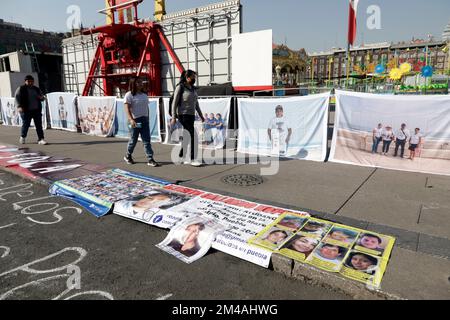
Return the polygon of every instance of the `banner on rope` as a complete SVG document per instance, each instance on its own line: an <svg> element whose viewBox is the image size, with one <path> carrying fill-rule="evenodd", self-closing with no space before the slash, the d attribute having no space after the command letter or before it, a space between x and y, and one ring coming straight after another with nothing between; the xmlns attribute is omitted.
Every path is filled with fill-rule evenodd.
<svg viewBox="0 0 450 320"><path fill-rule="evenodd" d="M202 123L200 115L196 114L195 129L198 136L200 146L204 148L213 149L221 149L225 146L229 122L231 103L231 98L218 98L214 99L199 99L199 105L206 122ZM163 99L165 113L166 135L165 144L179 144L181 141L183 127L178 120L174 126L171 125L171 120L172 118L169 113L169 99Z"/></svg>
<svg viewBox="0 0 450 320"><path fill-rule="evenodd" d="M15 105L15 98L8 98L0 97L0 101L3 125L8 126L21 127L23 123L22 118ZM45 101L42 102L42 126L45 131L47 128L47 106ZM31 127L34 127L34 121L31 121Z"/></svg>
<svg viewBox="0 0 450 320"><path fill-rule="evenodd" d="M317 95L312 95L304 97L269 99L238 99L239 113L239 129L238 152L244 153L292 158L317 161L325 161L327 149L327 134L328 110L330 93Z"/></svg>
<svg viewBox="0 0 450 320"><path fill-rule="evenodd" d="M330 161L349 164L398 170L445 175L450 175L450 96L404 96L382 95L336 91L336 122L331 152Z"/></svg>
<svg viewBox="0 0 450 320"><path fill-rule="evenodd" d="M290 213L282 214L274 223L269 225L257 235L248 241L252 244L283 255L295 260L312 265L323 270L340 274L346 277L366 284L375 288L379 288L388 263L396 238L323 220L306 217Z"/></svg>
<svg viewBox="0 0 450 320"><path fill-rule="evenodd" d="M58 92L56 93L51 93L47 95L49 113L51 128L54 129L59 129L68 131L77 132L77 115L75 102L77 97L75 94Z"/></svg>
<svg viewBox="0 0 450 320"><path fill-rule="evenodd" d="M116 97L78 97L78 110L81 129L84 134L103 137L109 137L113 135L116 110Z"/></svg>
<svg viewBox="0 0 450 320"><path fill-rule="evenodd" d="M117 99L116 116L114 127L114 136L120 138L130 138L130 129L129 124L128 117L125 110L124 99ZM151 142L161 142L160 124L159 99L153 99L149 98L149 121L151 138Z"/></svg>

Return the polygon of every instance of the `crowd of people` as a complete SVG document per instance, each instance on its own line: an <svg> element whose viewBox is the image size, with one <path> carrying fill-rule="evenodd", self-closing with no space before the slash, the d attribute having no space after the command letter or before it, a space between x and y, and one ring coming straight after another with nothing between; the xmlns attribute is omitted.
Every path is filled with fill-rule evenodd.
<svg viewBox="0 0 450 320"><path fill-rule="evenodd" d="M382 144L382 150L381 154L387 156L390 154L390 148L392 143L395 143L394 157L400 156L400 158L404 158L406 145L409 145L409 159L414 160L418 152L423 146L423 137L420 128L415 128L414 132L412 135L406 124L402 124L398 130L394 131L391 125L382 126L384 125L380 122L377 127L372 130L373 137L372 154L378 154L379 145Z"/></svg>
<svg viewBox="0 0 450 320"><path fill-rule="evenodd" d="M106 105L102 108L89 107L86 114L80 112L80 125L84 133L98 135L107 135L111 129L112 123L112 118L114 117L113 110L108 111Z"/></svg>

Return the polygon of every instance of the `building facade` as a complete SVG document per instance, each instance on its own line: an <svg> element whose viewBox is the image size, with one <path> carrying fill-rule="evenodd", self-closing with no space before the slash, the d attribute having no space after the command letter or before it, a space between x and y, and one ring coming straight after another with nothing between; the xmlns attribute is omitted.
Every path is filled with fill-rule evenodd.
<svg viewBox="0 0 450 320"><path fill-rule="evenodd" d="M416 72L420 72L423 67L427 65L432 66L435 74L443 74L448 72L450 56L449 58L448 42L444 41L435 41L413 40L410 42L406 42L394 44L388 43L381 43L364 45L355 47L350 50L350 58L347 63L347 53L345 49L333 49L328 52L313 53L309 55L309 60L308 71L310 76L309 79L319 83L330 81L337 83L341 80L347 78L347 68L348 66L350 75L363 77L369 74L373 74L377 65L381 64L385 66L386 72L405 63L409 63L412 67L412 71Z"/></svg>

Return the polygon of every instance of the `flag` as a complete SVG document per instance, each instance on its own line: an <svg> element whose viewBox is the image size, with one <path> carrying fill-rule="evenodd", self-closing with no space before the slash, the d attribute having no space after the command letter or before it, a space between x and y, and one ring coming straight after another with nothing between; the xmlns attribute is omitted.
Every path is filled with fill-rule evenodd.
<svg viewBox="0 0 450 320"><path fill-rule="evenodd" d="M349 45L353 45L356 39L357 31L357 9L359 1L360 0L350 0L349 13L349 20L348 37L348 41Z"/></svg>

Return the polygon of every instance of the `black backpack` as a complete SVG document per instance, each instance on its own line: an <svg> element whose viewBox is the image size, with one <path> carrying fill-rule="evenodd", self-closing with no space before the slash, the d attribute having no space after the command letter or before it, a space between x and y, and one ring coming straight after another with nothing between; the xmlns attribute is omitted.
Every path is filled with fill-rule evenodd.
<svg viewBox="0 0 450 320"><path fill-rule="evenodd" d="M171 96L169 100L169 113L170 117L173 117L172 112L172 108L174 97L174 93L175 95L176 88L175 88L174 92ZM181 97L184 93L184 86L179 83L178 83L176 87L178 87L179 85L181 89L180 92Z"/></svg>

